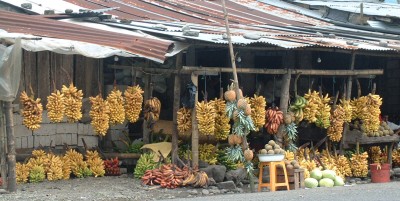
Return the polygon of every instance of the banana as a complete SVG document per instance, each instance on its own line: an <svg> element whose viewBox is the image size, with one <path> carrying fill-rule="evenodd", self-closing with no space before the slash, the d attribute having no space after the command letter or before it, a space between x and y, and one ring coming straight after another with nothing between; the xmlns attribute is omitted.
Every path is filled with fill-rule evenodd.
<svg viewBox="0 0 400 201"><path fill-rule="evenodd" d="M29 97L25 91L23 91L20 96L20 102L21 102L23 106L22 115L23 119L23 123L28 129L32 130L36 130L40 128L40 123L42 122L42 118L43 108L41 102L40 104L41 99L40 98L34 99L34 97Z"/></svg>
<svg viewBox="0 0 400 201"><path fill-rule="evenodd" d="M95 131L98 135L105 136L109 128L110 114L110 109L108 101L103 99L100 95L95 96L97 97L91 97L89 98L92 105L91 109L89 113L89 114L91 118L92 119L91 124Z"/></svg>
<svg viewBox="0 0 400 201"><path fill-rule="evenodd" d="M67 88L64 84L62 87L62 93L65 99L64 98L65 110L65 116L67 117L67 121L71 123L79 121L82 117L82 111L81 113L83 95L82 90L78 90L72 83Z"/></svg>

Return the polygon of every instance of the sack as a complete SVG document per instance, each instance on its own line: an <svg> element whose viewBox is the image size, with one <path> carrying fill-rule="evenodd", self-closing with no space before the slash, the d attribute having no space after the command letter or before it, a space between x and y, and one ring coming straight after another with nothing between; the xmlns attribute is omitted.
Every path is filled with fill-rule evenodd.
<svg viewBox="0 0 400 201"><path fill-rule="evenodd" d="M191 82L192 83L187 84L182 96L181 101L182 106L188 108L193 109L195 105L195 96L197 91L197 87Z"/></svg>

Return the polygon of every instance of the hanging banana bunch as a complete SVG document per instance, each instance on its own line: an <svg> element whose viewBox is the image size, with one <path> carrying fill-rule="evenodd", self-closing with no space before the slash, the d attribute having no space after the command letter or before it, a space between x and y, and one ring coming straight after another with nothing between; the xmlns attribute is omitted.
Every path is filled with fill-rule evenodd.
<svg viewBox="0 0 400 201"><path fill-rule="evenodd" d="M216 112L215 121L215 132L214 130L215 138L218 140L226 140L230 132L230 129L231 127L229 123L230 119L227 115L226 110L225 111L226 106L225 101L222 99L216 99L212 102L214 102L215 112Z"/></svg>
<svg viewBox="0 0 400 201"><path fill-rule="evenodd" d="M92 119L91 124L94 129L94 130L98 135L105 136L109 128L110 114L110 108L107 100L105 100L99 95L95 96L97 97L90 97L90 101L92 105L91 109L89 113L89 114L91 118Z"/></svg>
<svg viewBox="0 0 400 201"><path fill-rule="evenodd" d="M46 106L47 110L47 114L51 122L56 123L58 123L62 121L64 116L65 110L65 99L63 94L58 90L55 91L57 92L50 93L52 94L47 97L47 101L48 101Z"/></svg>
<svg viewBox="0 0 400 201"><path fill-rule="evenodd" d="M144 110L144 117L146 121L150 121L154 122L158 120L159 118L160 113L161 109L161 103L159 99L155 97L153 97L146 101L145 102L144 107L143 112Z"/></svg>
<svg viewBox="0 0 400 201"><path fill-rule="evenodd" d="M350 100L341 99L339 104L344 110L344 122L350 123L352 119L353 112L353 108L350 102Z"/></svg>
<svg viewBox="0 0 400 201"><path fill-rule="evenodd" d="M367 177L368 171L368 153L366 152L361 153L363 154L357 154L359 153L353 154L352 153L352 157L350 159L350 164L352 171L353 176L358 177Z"/></svg>
<svg viewBox="0 0 400 201"><path fill-rule="evenodd" d="M375 95L370 93L366 96L359 97L358 99L352 99L351 103L353 107L353 119L359 118L358 119L362 120L363 125L363 129L362 130L367 134L373 133L378 131L379 129L380 123L379 116L381 113L380 107L382 104L382 99L379 95Z"/></svg>
<svg viewBox="0 0 400 201"><path fill-rule="evenodd" d="M139 85L136 86L128 86L124 93L125 99L125 111L127 120L131 123L135 123L139 118L139 115L142 109L143 97L144 90L143 92Z"/></svg>
<svg viewBox="0 0 400 201"><path fill-rule="evenodd" d="M190 109L183 107L184 108L180 108L177 112L177 124L178 134L181 136L185 136L188 134L190 135L192 127L191 113L191 109Z"/></svg>
<svg viewBox="0 0 400 201"><path fill-rule="evenodd" d="M267 104L265 98L262 96L253 95L255 96L251 98L250 97L249 104L250 102L251 112L251 116L253 120L255 126L257 130L263 126L265 125L266 117L266 109L265 109Z"/></svg>
<svg viewBox="0 0 400 201"><path fill-rule="evenodd" d="M343 131L344 119L346 118L345 115L345 110L342 106L338 105L333 112L332 116L331 117L331 121L330 125L327 130L327 134L330 140L334 142L338 142L341 140Z"/></svg>
<svg viewBox="0 0 400 201"><path fill-rule="evenodd" d="M304 119L310 122L310 123L314 123L319 127L324 128L328 128L330 125L330 116L331 108L329 104L330 100L327 93L325 96L320 95L319 92L313 91L312 93L310 89L307 94L304 95L304 97L307 101L307 103L305 107L304 108Z"/></svg>
<svg viewBox="0 0 400 201"><path fill-rule="evenodd" d="M295 101L289 108L289 109L293 114L294 115L296 124L297 124L303 120L304 118L304 114L303 110L306 105L307 105L307 101L304 97L300 96L297 96Z"/></svg>
<svg viewBox="0 0 400 201"><path fill-rule="evenodd" d="M215 131L215 121L216 113L213 100L209 102L201 101L203 102L197 102L196 107L196 118L198 122L198 128L201 134L206 135L213 135Z"/></svg>
<svg viewBox="0 0 400 201"><path fill-rule="evenodd" d="M122 96L122 92L119 90L115 88L110 92L110 93L107 98L107 101L109 105L110 111L110 124L113 125L122 124L125 120L125 116L124 99Z"/></svg>
<svg viewBox="0 0 400 201"><path fill-rule="evenodd" d="M64 97L65 110L65 114L68 122L73 123L79 121L82 117L81 109L82 107L82 101L83 95L82 90L78 90L72 83L67 88L64 84L62 87L62 93Z"/></svg>
<svg viewBox="0 0 400 201"><path fill-rule="evenodd" d="M23 123L28 129L32 130L36 130L40 128L40 124L42 121L42 116L43 108L41 102L40 104L41 99L39 98L38 97L35 101L33 97L29 97L26 93L27 92L23 91L20 96L20 102L22 103L23 107L22 113L23 119Z"/></svg>
<svg viewBox="0 0 400 201"><path fill-rule="evenodd" d="M266 128L268 133L272 134L276 134L280 125L280 124L284 123L283 116L283 112L279 110L278 106L273 108L271 108L267 109L266 114L266 121L265 128Z"/></svg>
<svg viewBox="0 0 400 201"><path fill-rule="evenodd" d="M327 129L330 125L331 107L329 104L330 100L327 93L324 97L321 93L319 107L317 114L317 120L315 123L318 127Z"/></svg>

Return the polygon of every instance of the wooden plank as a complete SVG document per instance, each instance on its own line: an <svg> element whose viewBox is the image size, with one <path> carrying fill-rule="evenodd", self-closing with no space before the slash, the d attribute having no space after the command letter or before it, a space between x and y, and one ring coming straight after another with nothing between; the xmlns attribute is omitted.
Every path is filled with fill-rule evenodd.
<svg viewBox="0 0 400 201"><path fill-rule="evenodd" d="M74 71L75 86L79 89L85 89L85 81L86 79L84 75L85 75L86 65L86 57L85 57L81 55L75 55L74 60L75 60ZM84 96L85 98L86 96L86 90L83 90Z"/></svg>
<svg viewBox="0 0 400 201"><path fill-rule="evenodd" d="M73 68L73 55L64 55L51 52L51 73L52 79L54 79L56 83L56 87L57 89L61 89L63 84L64 85L69 85L71 80L73 82L74 77Z"/></svg>
<svg viewBox="0 0 400 201"><path fill-rule="evenodd" d="M5 125L5 121L3 113L3 103L4 102L0 101L0 173L2 176L3 183L2 187L6 189L7 187L7 176L6 178L7 173L6 156L6 136Z"/></svg>
<svg viewBox="0 0 400 201"><path fill-rule="evenodd" d="M31 93L30 88L31 86L35 94L37 91L37 70L36 53L34 52L25 51L23 57L24 61L23 63L25 71L25 87L26 85L25 92L26 90L29 95Z"/></svg>
<svg viewBox="0 0 400 201"><path fill-rule="evenodd" d="M199 163L199 138L198 123L196 117L196 107L192 109L191 117L192 119L192 155L193 167L197 167ZM196 88L195 100L194 101L196 105L198 101L198 75L192 74L191 77L192 82Z"/></svg>
<svg viewBox="0 0 400 201"><path fill-rule="evenodd" d="M50 93L50 92L54 90L50 74L50 68L51 70L50 63L50 52L47 51L37 52L37 59L38 67L37 65L38 83L38 89L37 93L38 97L42 99L42 104L45 106L47 103L47 97Z"/></svg>
<svg viewBox="0 0 400 201"><path fill-rule="evenodd" d="M174 122L172 137L172 162L173 164L177 164L178 150L178 132L177 125L178 127L177 120L177 113L180 106L180 95L181 83L180 76L179 74L175 74L174 79L174 84L173 113L173 124ZM176 69L180 69L182 65L182 53L179 53L176 57L176 64L175 62Z"/></svg>
<svg viewBox="0 0 400 201"><path fill-rule="evenodd" d="M353 131L349 131L345 134L347 135L345 139L346 141L343 143L348 144L355 144L358 142L361 144L375 144L384 143L399 142L400 140L400 136L396 135L376 137L369 137L356 130L351 130Z"/></svg>

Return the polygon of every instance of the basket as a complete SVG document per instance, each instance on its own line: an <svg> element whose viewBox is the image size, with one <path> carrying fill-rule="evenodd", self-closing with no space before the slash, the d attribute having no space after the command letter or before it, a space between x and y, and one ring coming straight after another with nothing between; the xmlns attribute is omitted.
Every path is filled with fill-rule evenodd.
<svg viewBox="0 0 400 201"><path fill-rule="evenodd" d="M282 161L284 159L284 155L282 154L258 154L259 161L262 162L269 162Z"/></svg>

